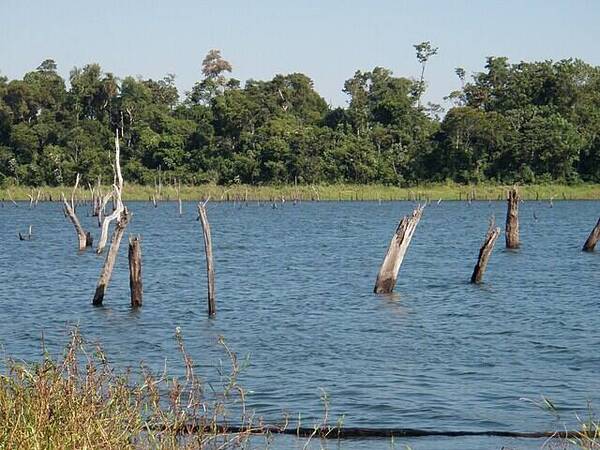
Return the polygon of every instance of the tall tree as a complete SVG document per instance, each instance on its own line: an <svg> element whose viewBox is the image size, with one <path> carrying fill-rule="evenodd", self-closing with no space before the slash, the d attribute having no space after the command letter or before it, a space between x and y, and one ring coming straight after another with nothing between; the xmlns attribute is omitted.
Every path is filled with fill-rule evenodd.
<svg viewBox="0 0 600 450"><path fill-rule="evenodd" d="M418 44L413 45L416 51L416 56L418 61L421 65L421 73L419 82L418 86L417 97L417 105L420 106L421 97L425 90L425 82L424 77L426 65L429 60L432 56L436 55L438 51L438 47L433 47L429 41L425 41Z"/></svg>

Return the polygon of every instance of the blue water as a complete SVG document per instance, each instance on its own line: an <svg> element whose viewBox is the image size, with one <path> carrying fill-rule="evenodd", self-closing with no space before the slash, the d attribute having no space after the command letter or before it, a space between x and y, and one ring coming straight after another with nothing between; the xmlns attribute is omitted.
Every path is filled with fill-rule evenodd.
<svg viewBox="0 0 600 450"><path fill-rule="evenodd" d="M128 203L134 217L126 234L142 234L144 307L135 311L130 310L126 244L125 240L102 308L90 306L103 258L90 251L77 253L75 232L57 203L43 203L32 209L25 203L0 208L0 345L6 354L23 359L38 359L42 334L47 348L58 353L68 339L68 330L77 323L88 340L101 342L110 358L118 367L137 366L141 360L158 371L166 362L175 371L182 370L173 331L179 326L200 373L214 373L225 353L216 340L221 335L240 356L249 355L250 364L240 382L251 391L247 400L257 414L275 422L286 412L310 426L323 416L321 388L330 396L330 417L344 416L345 426L406 427L441 430L486 430L543 431L575 426L577 413L585 415L588 401L600 406L600 327L598 286L600 252L588 254L579 251L600 213L600 202L568 201L554 203L526 202L520 206L522 248L516 251L505 251L503 234L498 240L482 285L475 286L468 283L491 213L502 228L506 202L444 202L427 206L402 266L394 296L379 296L372 293L375 276L399 218L413 210L410 202L287 203L278 207L209 203L215 257L218 313L214 320L206 316L206 280L202 234L193 203L184 203L184 217L178 217L176 203ZM412 449L438 448L540 448L540 441L476 438L454 438L441 440L409 440ZM335 448L391 448L389 440L335 442ZM96 219L86 216L86 206L78 209L84 225L98 238ZM558 417L536 406L543 394L558 407ZM32 224L34 240L20 242L16 234ZM292 447L288 438L280 440L280 448Z"/></svg>

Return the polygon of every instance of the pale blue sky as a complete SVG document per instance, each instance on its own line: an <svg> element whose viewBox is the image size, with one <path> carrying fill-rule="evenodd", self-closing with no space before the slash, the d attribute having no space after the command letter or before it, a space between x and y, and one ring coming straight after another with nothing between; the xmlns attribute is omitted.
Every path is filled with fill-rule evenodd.
<svg viewBox="0 0 600 450"><path fill-rule="evenodd" d="M418 77L419 69L412 45L428 39L440 49L428 66L426 77L430 83L426 99L437 102L460 85L454 73L454 67L462 66L470 73L482 70L487 55L508 56L513 61L578 57L600 66L600 0L441 1L341 0L250 1L156 0L0 0L0 72L10 78L19 78L47 58L55 59L63 76L73 67L95 62L119 77L128 75L158 78L173 72L181 94L201 77L200 64L208 49L219 48L234 67L233 76L243 81L249 78L270 79L276 73L303 72L314 80L316 88L327 101L335 105L345 105L346 97L341 91L344 81L358 69L369 70L378 65L392 69L396 75Z"/></svg>

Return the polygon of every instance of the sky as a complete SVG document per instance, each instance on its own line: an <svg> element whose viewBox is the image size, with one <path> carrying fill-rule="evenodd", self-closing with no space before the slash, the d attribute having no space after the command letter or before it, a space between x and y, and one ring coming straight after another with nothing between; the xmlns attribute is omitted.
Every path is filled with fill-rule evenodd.
<svg viewBox="0 0 600 450"><path fill-rule="evenodd" d="M20 78L48 58L54 59L62 76L66 78L72 68L95 62L119 77L130 75L158 79L169 73L174 73L181 95L201 79L201 61L210 49L217 48L233 66L232 77L242 80L252 79L267 80L279 73L303 72L313 80L317 91L333 106L345 106L349 98L342 92L344 82L358 70L368 71L377 66L389 68L398 76L417 78L421 72L412 44L430 40L439 50L427 65L425 76L429 86L424 100L447 105L443 98L461 85L453 70L461 66L470 74L483 70L486 56L506 56L513 62L570 58L580 58L593 65L600 65L600 0L490 0L486 1L318 0L223 0L219 1L189 0L0 0L0 73L12 79Z"/></svg>

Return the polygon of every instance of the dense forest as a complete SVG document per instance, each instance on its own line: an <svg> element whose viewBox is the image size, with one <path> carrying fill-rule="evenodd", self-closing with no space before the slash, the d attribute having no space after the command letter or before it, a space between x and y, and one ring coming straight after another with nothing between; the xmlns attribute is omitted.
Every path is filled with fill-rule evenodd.
<svg viewBox="0 0 600 450"><path fill-rule="evenodd" d="M0 185L56 185L73 183L78 172L86 182L102 176L105 181L112 180L111 152L116 129L120 131L124 174L127 181L151 185L159 172L190 184L207 183L380 183L405 186L424 181L454 181L465 183L492 181L507 183L600 181L600 69L577 60L510 63L505 57L488 57L484 71L468 76L463 68L455 69L462 88L448 95L454 106L445 112L437 105L421 103L426 84L426 63L438 51L427 42L414 46L422 69L419 78L395 77L387 68L377 67L368 72L358 71L342 86L349 100L346 108L331 108L315 90L309 77L300 73L277 75L270 81L249 80L243 83L229 76L233 66L216 50L211 50L202 63L202 77L189 92L180 95L174 83L174 74L157 80L132 77L118 78L95 63L71 70L68 83L57 73L57 63L49 59L17 81L0 76Z"/></svg>

